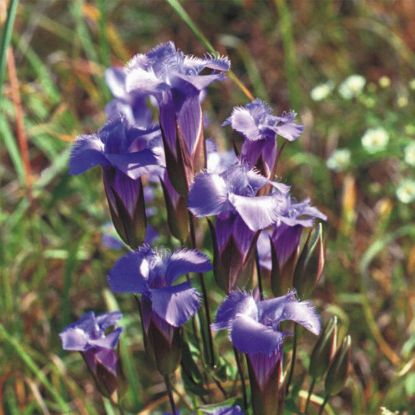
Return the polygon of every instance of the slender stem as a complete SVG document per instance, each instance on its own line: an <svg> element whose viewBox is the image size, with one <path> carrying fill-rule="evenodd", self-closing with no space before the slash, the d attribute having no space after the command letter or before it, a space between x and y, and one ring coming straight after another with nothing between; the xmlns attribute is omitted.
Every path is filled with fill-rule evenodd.
<svg viewBox="0 0 415 415"><path fill-rule="evenodd" d="M211 330L211 319L208 298L207 291L203 275L203 273L198 273L198 276L200 283L203 295L204 301L203 300L204 305L207 323L208 343L209 347L210 359L210 364L212 368L215 366L215 355L214 351L213 338ZM196 243L195 228L193 216L189 211L190 238L192 246L196 250Z"/></svg>
<svg viewBox="0 0 415 415"><path fill-rule="evenodd" d="M201 350L201 347L200 338L198 334L195 315L191 319L192 323L192 327L193 333L198 349ZM189 274L186 274L186 279L189 283L190 282L190 278ZM202 330L203 343L205 344L204 334Z"/></svg>
<svg viewBox="0 0 415 415"><path fill-rule="evenodd" d="M283 363L281 358L277 364L278 376L278 404L277 415L281 415L284 414L285 400L285 387L282 380L282 377Z"/></svg>
<svg viewBox="0 0 415 415"><path fill-rule="evenodd" d="M286 392L288 395L290 387L294 371L296 358L297 348L297 325L298 324L294 323L294 327L293 346L292 357L289 374L287 380Z"/></svg>
<svg viewBox="0 0 415 415"><path fill-rule="evenodd" d="M324 411L324 409L329 399L329 395L326 395L322 404L319 411L319 415L322 415Z"/></svg>
<svg viewBox="0 0 415 415"><path fill-rule="evenodd" d="M22 106L19 81L17 75L14 55L12 46L9 45L7 61L7 65L9 80L12 101L15 109L16 135L24 168L25 182L30 202L32 203L31 171L32 170L31 166L28 143L27 137L24 124L24 110Z"/></svg>
<svg viewBox="0 0 415 415"><path fill-rule="evenodd" d="M260 294L260 298L261 302L264 298L263 293L262 279L260 262L258 250L257 248L255 252L256 265L257 271L258 287Z"/></svg>
<svg viewBox="0 0 415 415"><path fill-rule="evenodd" d="M0 101L3 99L2 90L5 78L5 73L7 58L7 53L12 37L13 27L18 5L18 0L10 0L9 6L7 10L0 43ZM0 20L2 17L2 12L6 5L2 4L0 12Z"/></svg>
<svg viewBox="0 0 415 415"><path fill-rule="evenodd" d="M222 394L225 400L228 398L226 391L222 385L219 381L219 380L212 376L212 379L215 384Z"/></svg>
<svg viewBox="0 0 415 415"><path fill-rule="evenodd" d="M238 352L234 346L233 348L235 359L237 366L239 375L241 382L242 387L243 403L245 411L247 411L248 407L247 394L245 381L242 364L240 360L240 358Z"/></svg>
<svg viewBox="0 0 415 415"><path fill-rule="evenodd" d="M170 382L169 376L165 374L164 379L164 380L168 394L170 405L172 410L172 414L175 415L177 414L177 411L176 406L174 400L172 388Z"/></svg>
<svg viewBox="0 0 415 415"><path fill-rule="evenodd" d="M304 411L304 414L307 414L310 401L311 397L313 391L315 386L316 380L317 379L313 378L309 389Z"/></svg>
<svg viewBox="0 0 415 415"><path fill-rule="evenodd" d="M277 143L277 153L274 165L273 170L271 173L271 179L274 179L276 175L278 166L278 163L285 147L287 142L288 141L284 140L281 145L282 146L278 146L278 140Z"/></svg>

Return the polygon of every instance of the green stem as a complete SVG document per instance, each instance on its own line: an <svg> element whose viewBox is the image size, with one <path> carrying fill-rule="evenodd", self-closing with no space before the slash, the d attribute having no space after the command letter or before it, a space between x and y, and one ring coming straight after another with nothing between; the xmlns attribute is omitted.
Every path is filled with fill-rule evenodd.
<svg viewBox="0 0 415 415"><path fill-rule="evenodd" d="M213 369L215 365L215 354L214 349L213 338L211 330L211 320L209 304L206 286L205 283L203 273L198 273L198 276L203 296L203 300L205 311L207 324L208 342L208 346L210 357L210 365ZM189 211L190 238L193 249L196 249L196 243L195 228L193 216ZM202 327L201 329L202 333L203 331Z"/></svg>
<svg viewBox="0 0 415 415"><path fill-rule="evenodd" d="M297 348L297 325L298 324L294 323L294 327L293 346L292 357L289 374L287 379L286 392L288 395L293 375L294 371L296 358Z"/></svg>
<svg viewBox="0 0 415 415"><path fill-rule="evenodd" d="M176 415L177 413L176 405L175 404L172 389L170 382L170 380L168 375L164 375L164 380L166 387L171 408L172 412L172 415Z"/></svg>
<svg viewBox="0 0 415 415"><path fill-rule="evenodd" d="M7 10L6 21L5 23L0 46L0 100L1 102L3 84L5 79L5 75L7 58L7 54L12 35L13 27L14 22L17 10L18 0L10 0L9 6Z"/></svg>
<svg viewBox="0 0 415 415"><path fill-rule="evenodd" d="M248 406L247 395L245 379L241 362L238 352L234 346L233 348L235 359L237 366L239 375L241 382L242 391L243 399L243 403L245 411L249 410L248 409Z"/></svg>
<svg viewBox="0 0 415 415"><path fill-rule="evenodd" d="M306 402L304 412L304 414L307 414L310 401L311 397L312 394L315 386L316 380L317 379L313 378L312 382L308 391L307 399Z"/></svg>
<svg viewBox="0 0 415 415"><path fill-rule="evenodd" d="M326 395L322 404L320 407L319 414L317 415L322 415L324 411L324 409L330 397L329 395Z"/></svg>

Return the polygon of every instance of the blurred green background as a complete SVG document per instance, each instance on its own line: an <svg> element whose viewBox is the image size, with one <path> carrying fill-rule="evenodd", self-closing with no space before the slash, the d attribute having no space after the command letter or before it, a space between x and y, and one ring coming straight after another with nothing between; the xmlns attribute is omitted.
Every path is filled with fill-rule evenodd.
<svg viewBox="0 0 415 415"><path fill-rule="evenodd" d="M325 318L335 313L353 338L353 369L345 391L330 401L332 414L386 414L386 408L401 414L415 414L415 104L415 2L411 0L392 1L312 0L168 0L48 0L2 1L0 7L2 42L2 93L0 105L0 415L65 413L84 414L114 414L118 411L98 395L79 355L62 351L58 335L61 329L88 309L102 310L121 308L126 314L121 352L129 385L126 402L132 413L150 414L167 404L162 382L145 363L137 314L130 299L112 297L106 285L106 273L120 253L102 245L103 228L109 218L99 172L94 170L80 177L68 177L67 164L71 143L78 134L97 130L105 120L103 109L111 97L102 76L108 66L124 64L134 53L143 52L161 42L173 40L184 52L202 56L210 46L231 58L233 73L254 96L269 101L276 112L291 109L297 110L306 130L298 142L287 146L277 174L292 185L297 198L308 196L329 218L326 228L327 257L325 275L316 292L316 303ZM249 99L231 78L211 88L205 108L211 122L208 133L229 148L236 135L219 127L235 105L245 104ZM304 367L308 365L309 347L299 355ZM220 301L219 293L212 300Z"/></svg>

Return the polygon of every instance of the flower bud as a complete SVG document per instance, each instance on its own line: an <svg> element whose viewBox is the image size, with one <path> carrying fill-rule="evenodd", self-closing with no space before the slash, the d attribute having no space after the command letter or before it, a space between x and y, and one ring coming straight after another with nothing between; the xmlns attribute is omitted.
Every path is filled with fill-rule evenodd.
<svg viewBox="0 0 415 415"><path fill-rule="evenodd" d="M316 229L310 233L304 246L296 266L294 274L294 285L300 298L309 297L322 274L325 261L325 257L323 241L323 231L322 224L319 224Z"/></svg>
<svg viewBox="0 0 415 415"><path fill-rule="evenodd" d="M214 249L214 274L216 282L221 289L228 293L237 288L244 288L253 274L254 258L254 248L258 234L250 230L239 217L232 215L226 218L217 219L215 225L208 221L212 237Z"/></svg>
<svg viewBox="0 0 415 415"><path fill-rule="evenodd" d="M333 316L326 325L316 343L312 352L310 361L309 372L312 378L316 380L320 379L326 372L333 358L336 348L338 326L337 317Z"/></svg>
<svg viewBox="0 0 415 415"><path fill-rule="evenodd" d="M345 338L336 353L330 366L325 379L325 392L326 396L337 395L343 388L348 376L348 370L351 358L351 338L349 334Z"/></svg>
<svg viewBox="0 0 415 415"><path fill-rule="evenodd" d="M146 352L149 357L158 370L163 376L168 375L175 371L179 364L181 359L181 353L182 333L181 328L174 327L168 324L151 312L151 305L148 300L143 298L141 302L141 315L151 315L150 320L147 324L143 324L143 330L144 344Z"/></svg>
<svg viewBox="0 0 415 415"><path fill-rule="evenodd" d="M280 263L277 252L273 244L271 243L272 266L271 273L271 286L273 294L277 296L282 295L289 291L293 285L293 277L295 265L297 261L298 255L298 249L294 250L287 260L280 267Z"/></svg>
<svg viewBox="0 0 415 415"><path fill-rule="evenodd" d="M133 248L137 248L144 241L147 221L146 215L144 194L141 179L133 180L111 168L106 168L104 171L104 185L111 216L114 226L122 240L128 245Z"/></svg>
<svg viewBox="0 0 415 415"><path fill-rule="evenodd" d="M186 198L176 192L166 174L164 178L161 182L166 206L168 226L173 236L183 243L184 243L189 235L188 214Z"/></svg>
<svg viewBox="0 0 415 415"><path fill-rule="evenodd" d="M114 360L115 362L111 364L116 368L116 371L110 370L108 366L108 362L103 362L96 358L99 353L88 351L84 353L84 358L93 376L100 393L114 402L118 401L120 396L125 392L125 381L117 351L116 352L112 350L109 352L105 351L107 355L106 359L110 361Z"/></svg>

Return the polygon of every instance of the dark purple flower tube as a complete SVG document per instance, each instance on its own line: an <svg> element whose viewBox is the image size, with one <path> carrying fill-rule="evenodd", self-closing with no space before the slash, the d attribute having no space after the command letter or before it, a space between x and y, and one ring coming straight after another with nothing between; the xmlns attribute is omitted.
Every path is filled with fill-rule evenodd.
<svg viewBox="0 0 415 415"><path fill-rule="evenodd" d="M233 346L240 352L245 354L248 362L252 392L252 402L255 415L275 415L278 404L278 372L282 357L283 344L287 334L280 329L281 322L288 320L294 321L318 336L321 329L321 324L318 316L310 302L297 300L294 290L284 296L260 301L251 294L241 291L232 291L218 309L216 320L212 327L216 330L227 329Z"/></svg>
<svg viewBox="0 0 415 415"><path fill-rule="evenodd" d="M95 134L79 136L73 146L69 164L69 173L74 174L80 174L93 167L98 165L102 167L104 185L112 220L117 231L124 242L134 248L144 241L146 226L146 217L144 195L141 179L143 175L161 175L164 169L159 165L163 163L160 136L160 131L156 125L145 130L131 126L123 116L110 121L99 131Z"/></svg>
<svg viewBox="0 0 415 415"><path fill-rule="evenodd" d="M146 349L161 374L166 375L173 372L179 363L181 355L181 326L189 320L197 311L200 305L200 297L198 293L191 285L189 281L174 284L179 277L190 272L208 272L211 268L210 261L206 256L195 250L181 250L170 253L154 250L149 245L144 245L137 250L124 256L118 260L110 272L108 278L109 285L114 292L125 293L141 294L140 308Z"/></svg>
<svg viewBox="0 0 415 415"><path fill-rule="evenodd" d="M293 286L293 274L298 255L301 236L304 228L313 226L315 220L326 220L326 216L316 208L310 205L310 200L307 199L302 202L295 202L289 193L285 194L280 193L277 195L278 217L278 221L260 235L259 242L257 246L261 266L271 271L271 285L275 295L280 295L285 292Z"/></svg>
<svg viewBox="0 0 415 415"><path fill-rule="evenodd" d="M284 113L280 116L274 116L270 107L264 102L259 99L256 99L242 107L236 107L229 118L224 123L224 125L231 125L233 129L237 131L243 135L245 139L242 145L240 157L245 162L251 167L255 167L265 176L270 178L274 175L277 156L277 147L276 140L277 136L281 136L289 141L295 141L303 131L303 126L294 122L296 116L295 112Z"/></svg>
<svg viewBox="0 0 415 415"><path fill-rule="evenodd" d="M178 193L173 186L167 174L167 170L165 173L160 179L163 191L167 214L167 220L169 228L173 236L179 240L183 245L186 241L189 234L189 222L186 197L183 196Z"/></svg>
<svg viewBox="0 0 415 415"><path fill-rule="evenodd" d="M122 378L122 373L118 355L116 350L122 328L116 327L116 323L123 315L119 312L106 313L99 316L95 316L94 312L87 312L76 322L71 324L64 329L60 335L64 350L75 351L80 351L88 367L93 376L100 391L105 396L116 401L116 393L119 389Z"/></svg>
<svg viewBox="0 0 415 415"><path fill-rule="evenodd" d="M228 58L208 56L201 58L186 55L171 42L158 45L146 54L137 54L128 64L126 83L127 91L153 95L158 101L160 125L162 131L166 160L166 165L170 180L178 193L186 195L195 174L204 168L206 164L206 154L203 131L203 119L200 101L201 91L214 81L224 79L224 72L229 70L230 64ZM205 70L210 70L209 75L201 72Z"/></svg>

